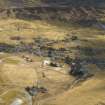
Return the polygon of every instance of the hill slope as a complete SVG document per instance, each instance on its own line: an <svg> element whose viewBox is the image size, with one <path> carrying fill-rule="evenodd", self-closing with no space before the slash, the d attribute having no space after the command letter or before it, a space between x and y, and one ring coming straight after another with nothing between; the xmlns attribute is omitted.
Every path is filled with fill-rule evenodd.
<svg viewBox="0 0 105 105"><path fill-rule="evenodd" d="M80 6L84 6L91 7L89 6L100 7L104 7L105 5L105 0L0 0L0 7L3 7L1 8L6 7L25 7L23 6L29 7L33 7L37 5L40 6L40 5L43 6L76 6L76 7Z"/></svg>

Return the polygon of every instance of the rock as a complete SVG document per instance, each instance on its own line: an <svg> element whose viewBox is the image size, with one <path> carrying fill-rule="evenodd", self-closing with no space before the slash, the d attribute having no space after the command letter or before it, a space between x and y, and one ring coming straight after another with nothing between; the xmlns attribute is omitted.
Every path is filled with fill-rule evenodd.
<svg viewBox="0 0 105 105"><path fill-rule="evenodd" d="M42 62L42 66L49 66L51 64L51 60L50 59L46 59L48 60L45 60Z"/></svg>
<svg viewBox="0 0 105 105"><path fill-rule="evenodd" d="M38 94L39 90L38 87L26 87L25 89L29 94L30 96L34 96Z"/></svg>
<svg viewBox="0 0 105 105"><path fill-rule="evenodd" d="M81 60L77 58L71 63L70 67L71 69L69 73L75 77L80 78L87 78L85 77L89 76L90 73L88 71L84 66L85 62L81 63L80 61Z"/></svg>
<svg viewBox="0 0 105 105"><path fill-rule="evenodd" d="M47 89L43 87L38 87L32 86L34 87L26 87L25 89L30 95L31 96L35 96L39 93L46 93L47 91Z"/></svg>
<svg viewBox="0 0 105 105"><path fill-rule="evenodd" d="M78 40L78 37L76 36L72 36L71 39L73 41Z"/></svg>
<svg viewBox="0 0 105 105"><path fill-rule="evenodd" d="M71 64L72 60L73 59L68 56L66 56L64 60L65 63L67 64Z"/></svg>
<svg viewBox="0 0 105 105"><path fill-rule="evenodd" d="M13 103L10 105L22 105L23 104L23 100L22 100L18 98L16 99L15 99Z"/></svg>

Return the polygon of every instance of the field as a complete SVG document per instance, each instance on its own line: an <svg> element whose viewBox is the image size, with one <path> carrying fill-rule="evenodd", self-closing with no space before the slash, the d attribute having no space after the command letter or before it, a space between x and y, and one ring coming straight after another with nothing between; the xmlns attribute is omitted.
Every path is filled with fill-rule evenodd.
<svg viewBox="0 0 105 105"><path fill-rule="evenodd" d="M75 78L67 73L69 69L68 65L64 64L64 67L59 70L56 68L48 66L44 67L41 66L44 59L46 59L49 57L38 56L28 52L12 52L7 50L3 50L0 46L0 105L14 105L16 104L12 104L17 98L21 98L24 102L20 105L31 105L31 101L28 95L26 95L25 88L25 87L34 85L43 86L47 88L48 89L48 93L43 94L39 94L35 97L34 98L33 105L104 105L105 103L105 82L104 84L105 78L105 64L97 64L89 63L86 65L82 65L91 72L94 76L90 78L85 81L81 82L72 88L71 89L71 84L75 79ZM50 42L50 41L54 41L58 42L53 44L49 47L51 47L55 49L66 48L66 47L70 49L72 53L68 53L71 58L80 57L78 58L85 59L89 58L92 59L101 60L105 60L105 32L104 30L94 26L86 27L84 27L80 25L74 25L71 23L66 23L59 21L55 21L33 20L26 20L14 19L8 18L10 19L1 19L0 22L0 45L10 45L14 47L19 46L21 42L22 43L28 44L33 43L35 38L39 38L46 39ZM32 61L32 62L27 61L23 56L28 57L33 60ZM70 39L73 36L77 36L78 39L74 41ZM61 42L66 39L64 38L69 39L71 40L68 42ZM46 77L45 79L43 76L43 72ZM14 37L19 37L15 39L14 38Z"/></svg>

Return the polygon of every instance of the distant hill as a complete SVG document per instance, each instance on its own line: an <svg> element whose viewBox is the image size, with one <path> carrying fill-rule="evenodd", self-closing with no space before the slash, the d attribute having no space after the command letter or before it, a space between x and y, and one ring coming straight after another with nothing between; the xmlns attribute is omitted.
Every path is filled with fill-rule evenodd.
<svg viewBox="0 0 105 105"><path fill-rule="evenodd" d="M27 7L42 6L73 6L78 7L82 6L91 7L89 6L98 7L105 7L105 0L0 0L0 7L2 8L7 7L11 8L9 7Z"/></svg>
<svg viewBox="0 0 105 105"><path fill-rule="evenodd" d="M39 0L0 0L0 8L10 8L15 7L13 8L17 7L15 8L28 7L33 7L39 4L37 3L40 3Z"/></svg>
<svg viewBox="0 0 105 105"><path fill-rule="evenodd" d="M100 7L104 7L105 5L105 0L43 0L41 1L50 5L59 5L62 6L60 5L64 6L62 5L69 6L89 6Z"/></svg>
<svg viewBox="0 0 105 105"><path fill-rule="evenodd" d="M57 19L62 21L77 20L81 21L82 20L86 20L85 23L88 20L96 20L101 17L101 18L105 17L105 0L0 0L0 7L1 9L0 14L0 18L8 17L12 17L32 19L45 19L49 20L50 19L55 20Z"/></svg>

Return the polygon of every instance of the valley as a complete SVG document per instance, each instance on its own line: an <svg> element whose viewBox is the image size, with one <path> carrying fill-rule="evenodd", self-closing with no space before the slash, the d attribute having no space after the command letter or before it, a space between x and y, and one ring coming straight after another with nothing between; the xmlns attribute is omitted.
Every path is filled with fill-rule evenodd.
<svg viewBox="0 0 105 105"><path fill-rule="evenodd" d="M0 14L0 105L105 105L105 83L104 85L105 78L105 18L105 10L102 6L100 9L101 3L95 1L93 2L88 2L84 0L84 2L80 2L69 0L64 1L60 0L56 1L47 0L43 0L39 2L33 1L25 2L21 0L17 1L19 2L18 4L16 0L12 1L13 0L6 2L10 7L7 8L7 5L4 9L1 5ZM76 61L81 67L81 72L77 72L76 77L72 72L72 66ZM31 3L35 6L23 6L23 4L30 5ZM0 4L4 5L4 2L0 3ZM104 0L103 3L104 6Z"/></svg>

